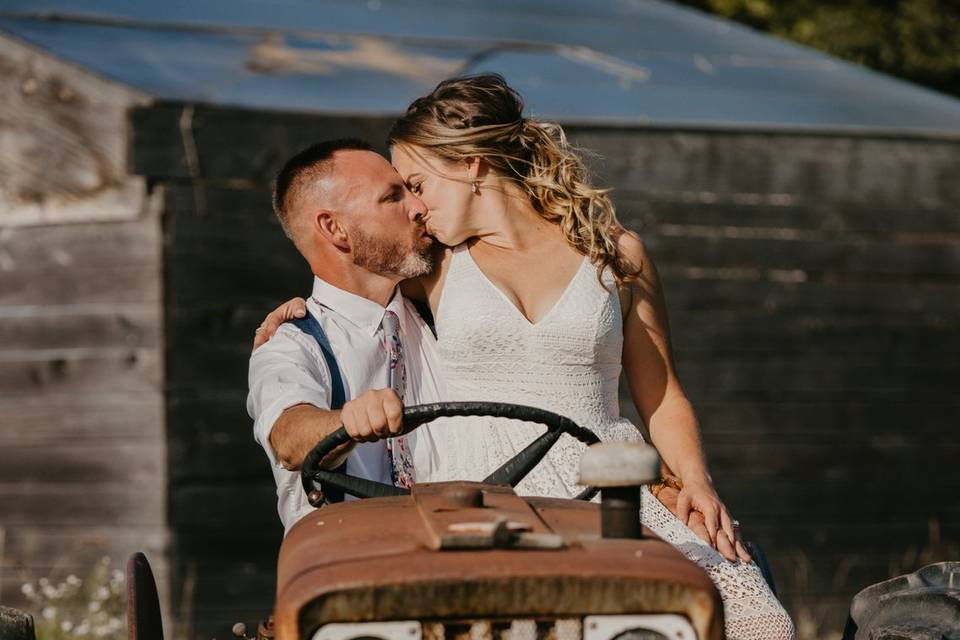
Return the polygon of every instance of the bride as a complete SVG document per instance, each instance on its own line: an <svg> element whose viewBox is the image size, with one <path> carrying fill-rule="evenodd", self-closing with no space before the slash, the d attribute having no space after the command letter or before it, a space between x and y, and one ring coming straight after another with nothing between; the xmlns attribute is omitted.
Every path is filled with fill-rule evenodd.
<svg viewBox="0 0 960 640"><path fill-rule="evenodd" d="M415 101L394 125L389 137L393 164L410 189L427 205L426 224L429 232L446 245L433 274L402 284L405 295L427 301L434 315L446 400L479 400L534 405L566 416L596 432L603 441L641 440L640 431L619 413L618 382L623 367L632 398L663 461L681 480L674 514L644 488L642 522L706 570L717 586L724 603L727 637L735 640L794 638L794 626L738 539L734 522L714 489L701 447L697 419L673 368L664 303L655 267L638 236L620 226L606 190L590 186L586 168L558 125L524 118L521 97L496 74L446 80L428 95ZM527 445L542 429L519 421L506 429L487 418L475 418L471 428L419 429L413 446L417 482L479 478ZM564 437L518 488L518 493L560 497L575 496L578 461L584 445ZM268 317L267 327L290 315L289 303ZM697 522L708 541L698 537L688 525Z"/></svg>

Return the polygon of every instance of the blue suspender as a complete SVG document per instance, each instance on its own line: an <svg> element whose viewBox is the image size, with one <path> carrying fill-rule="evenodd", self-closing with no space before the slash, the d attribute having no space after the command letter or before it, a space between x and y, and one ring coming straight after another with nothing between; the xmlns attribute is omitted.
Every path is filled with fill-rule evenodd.
<svg viewBox="0 0 960 640"><path fill-rule="evenodd" d="M313 337L318 344L331 375L331 410L340 410L346 402L344 385L339 367L327 336L317 319L308 311L304 318L295 318L290 321L305 333Z"/></svg>
<svg viewBox="0 0 960 640"><path fill-rule="evenodd" d="M308 312L304 318L295 318L290 321L305 333L313 337L319 345L321 352L330 372L331 378L331 397L330 406L331 410L340 410L346 402L344 386L341 373L327 335L316 318ZM342 502L344 497L341 490L327 489L326 498L328 502ZM341 472L346 470L346 462L340 468Z"/></svg>

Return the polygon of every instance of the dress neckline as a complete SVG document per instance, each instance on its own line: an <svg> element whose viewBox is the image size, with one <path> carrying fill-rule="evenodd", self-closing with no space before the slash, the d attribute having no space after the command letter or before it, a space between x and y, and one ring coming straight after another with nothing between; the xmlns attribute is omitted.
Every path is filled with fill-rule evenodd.
<svg viewBox="0 0 960 640"><path fill-rule="evenodd" d="M531 321L510 298L506 293L491 280L487 276L473 258L467 243L462 243L462 250L466 255L467 259L485 283L512 309L514 313L530 327L539 327L554 314L555 310L559 307L569 295L585 266L589 261L588 257L584 255L578 268L572 277L561 295L541 318L535 322Z"/></svg>

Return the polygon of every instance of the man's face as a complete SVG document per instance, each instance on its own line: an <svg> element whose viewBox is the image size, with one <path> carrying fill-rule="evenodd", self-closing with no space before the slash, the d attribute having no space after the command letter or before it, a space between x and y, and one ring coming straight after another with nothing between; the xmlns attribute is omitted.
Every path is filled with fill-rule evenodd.
<svg viewBox="0 0 960 640"><path fill-rule="evenodd" d="M335 153L334 170L339 194L338 219L348 233L354 264L373 273L409 278L429 273L433 267L431 248L433 240L428 234L422 219L425 209L424 204L409 191L395 170L386 159L372 151L346 150Z"/></svg>

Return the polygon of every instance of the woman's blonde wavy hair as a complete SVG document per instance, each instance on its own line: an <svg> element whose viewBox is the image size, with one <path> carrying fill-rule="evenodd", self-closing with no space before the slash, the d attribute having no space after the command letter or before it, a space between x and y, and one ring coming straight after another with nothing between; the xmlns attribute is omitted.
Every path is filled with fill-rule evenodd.
<svg viewBox="0 0 960 640"><path fill-rule="evenodd" d="M517 182L541 217L559 226L570 245L597 266L599 277L606 268L610 269L618 285L631 281L639 275L642 265L634 265L621 254L618 242L625 230L617 220L614 207L608 195L611 190L591 186L587 167L577 151L569 143L560 125L523 118L523 99L496 73L448 79L442 82L428 95L417 99L391 129L388 139L389 145L404 144L422 148L447 161L458 162L473 157L482 157L497 174Z"/></svg>

